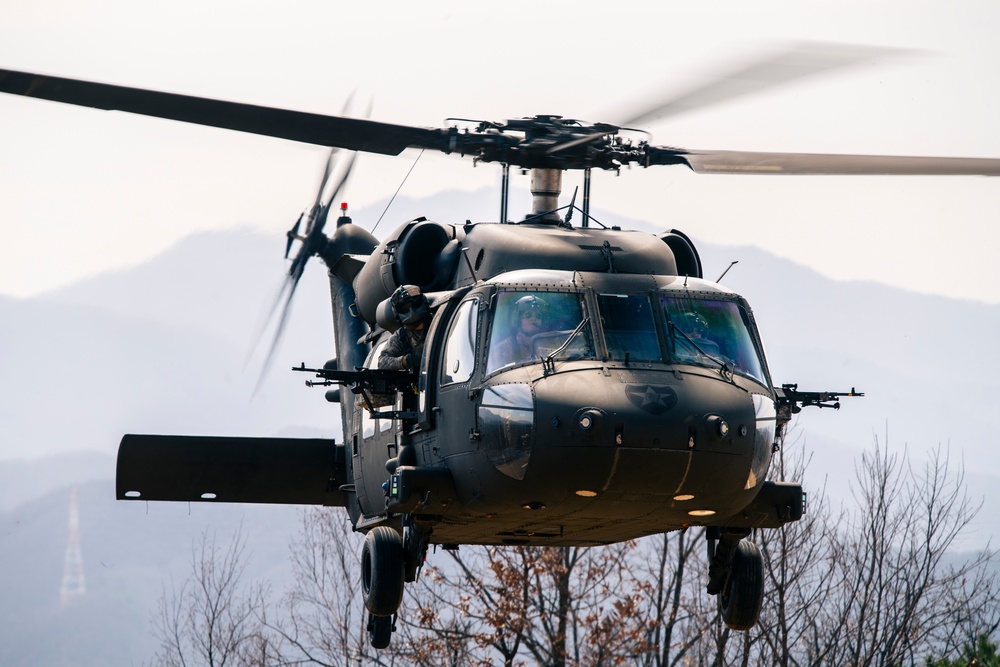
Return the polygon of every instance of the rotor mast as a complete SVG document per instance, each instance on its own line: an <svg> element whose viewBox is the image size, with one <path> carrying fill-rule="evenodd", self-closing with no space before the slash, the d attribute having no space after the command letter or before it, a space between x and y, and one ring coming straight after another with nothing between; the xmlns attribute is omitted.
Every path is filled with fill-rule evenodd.
<svg viewBox="0 0 1000 667"><path fill-rule="evenodd" d="M532 168L531 173L530 189L532 197L532 209L527 218L537 222L554 223L561 223L562 219L557 211L562 187L562 170L554 168Z"/></svg>

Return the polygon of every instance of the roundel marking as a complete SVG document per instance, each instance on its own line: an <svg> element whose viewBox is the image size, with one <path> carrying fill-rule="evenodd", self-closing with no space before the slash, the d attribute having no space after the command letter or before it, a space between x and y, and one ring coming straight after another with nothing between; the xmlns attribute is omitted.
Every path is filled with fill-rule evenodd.
<svg viewBox="0 0 1000 667"><path fill-rule="evenodd" d="M675 391L671 386L649 385L626 385L626 394L631 402L641 409L655 416L666 413L676 405L678 399Z"/></svg>

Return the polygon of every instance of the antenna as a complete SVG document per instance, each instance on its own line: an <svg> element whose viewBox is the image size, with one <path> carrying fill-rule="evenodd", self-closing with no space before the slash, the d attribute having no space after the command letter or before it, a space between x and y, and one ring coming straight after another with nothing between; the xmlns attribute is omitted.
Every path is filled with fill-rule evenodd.
<svg viewBox="0 0 1000 667"><path fill-rule="evenodd" d="M715 282L720 283L723 278L734 265L738 263L738 260L733 260L729 265L723 272Z"/></svg>

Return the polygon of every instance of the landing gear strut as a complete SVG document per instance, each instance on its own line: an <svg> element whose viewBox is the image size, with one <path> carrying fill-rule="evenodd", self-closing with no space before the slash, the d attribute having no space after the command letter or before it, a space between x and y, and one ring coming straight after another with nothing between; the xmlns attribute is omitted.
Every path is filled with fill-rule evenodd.
<svg viewBox="0 0 1000 667"><path fill-rule="evenodd" d="M411 521L408 514L404 521L402 548L404 563L404 581L409 584L416 580L418 570L423 564L425 560L432 528L417 525Z"/></svg>
<svg viewBox="0 0 1000 667"><path fill-rule="evenodd" d="M762 605L764 589L763 558L761 552L753 542L741 538L749 536L749 530L710 528L705 532L708 541L709 571L708 594L719 595L719 604L722 617L727 626L738 631L750 630L757 623Z"/></svg>

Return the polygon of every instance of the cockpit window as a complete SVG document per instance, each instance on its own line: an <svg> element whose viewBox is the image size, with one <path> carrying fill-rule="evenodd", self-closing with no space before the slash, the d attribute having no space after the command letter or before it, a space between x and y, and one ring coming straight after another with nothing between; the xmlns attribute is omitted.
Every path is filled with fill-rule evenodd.
<svg viewBox="0 0 1000 667"><path fill-rule="evenodd" d="M601 321L610 359L619 360L652 361L660 361L662 357L655 327L651 304L646 295L632 295L600 294L598 300Z"/></svg>
<svg viewBox="0 0 1000 667"><path fill-rule="evenodd" d="M453 320L446 341L443 359L442 376L442 384L446 384L464 382L470 379L474 369L475 361L479 301L474 299L464 302L460 307Z"/></svg>
<svg viewBox="0 0 1000 667"><path fill-rule="evenodd" d="M670 357L673 362L712 367L726 366L735 372L765 383L763 367L749 331L749 318L735 301L671 297L663 296L660 300L668 340Z"/></svg>
<svg viewBox="0 0 1000 667"><path fill-rule="evenodd" d="M538 361L552 355L558 359L593 357L594 350L589 322L583 320L580 295L571 293L547 292L532 292L501 290L497 296L486 373L511 365L532 361Z"/></svg>

